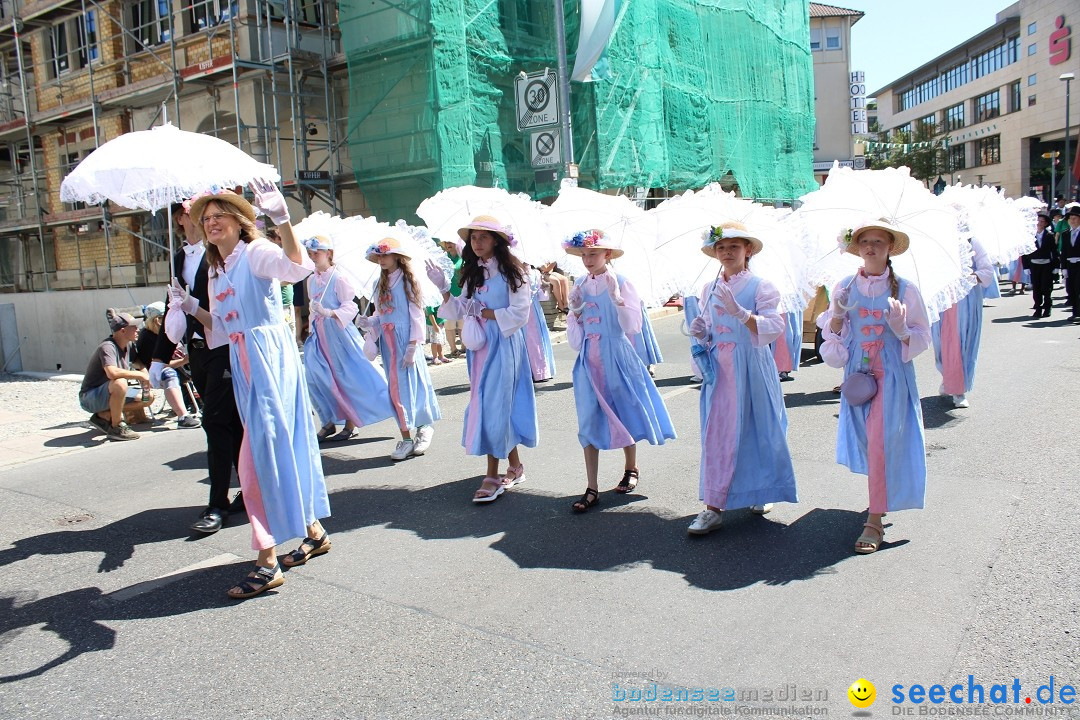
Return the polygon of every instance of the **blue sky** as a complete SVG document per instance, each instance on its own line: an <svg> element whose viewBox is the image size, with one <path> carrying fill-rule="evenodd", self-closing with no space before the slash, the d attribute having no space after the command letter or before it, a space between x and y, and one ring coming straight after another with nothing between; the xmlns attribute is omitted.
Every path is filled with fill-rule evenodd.
<svg viewBox="0 0 1080 720"><path fill-rule="evenodd" d="M861 11L865 14L852 29L852 70L863 70L866 74L867 93L871 93L994 24L996 13L1013 4L1005 0L894 0L837 0L828 4Z"/></svg>

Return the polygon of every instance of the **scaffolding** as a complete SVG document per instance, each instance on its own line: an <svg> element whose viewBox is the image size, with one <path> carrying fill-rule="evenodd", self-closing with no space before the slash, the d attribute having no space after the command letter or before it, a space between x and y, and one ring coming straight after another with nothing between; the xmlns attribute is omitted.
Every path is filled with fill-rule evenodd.
<svg viewBox="0 0 1080 720"><path fill-rule="evenodd" d="M101 288L165 283L169 274L166 212L151 214L110 205L89 207L59 202L59 182L88 152L124 132L148 128L166 119L178 127L219 136L280 170L286 195L310 213L313 209L364 211L344 141L346 117L342 97L347 83L334 0L37 0L0 0L0 292Z"/></svg>

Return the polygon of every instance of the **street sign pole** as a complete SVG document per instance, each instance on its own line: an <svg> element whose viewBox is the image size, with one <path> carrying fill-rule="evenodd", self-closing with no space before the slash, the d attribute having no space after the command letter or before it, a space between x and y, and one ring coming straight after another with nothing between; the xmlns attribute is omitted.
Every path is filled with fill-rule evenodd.
<svg viewBox="0 0 1080 720"><path fill-rule="evenodd" d="M559 107L561 131L562 161L564 177L571 177L571 167L574 162L574 157L570 117L570 104L569 79L567 71L565 22L563 0L553 0L556 30L557 50L557 66L560 102Z"/></svg>

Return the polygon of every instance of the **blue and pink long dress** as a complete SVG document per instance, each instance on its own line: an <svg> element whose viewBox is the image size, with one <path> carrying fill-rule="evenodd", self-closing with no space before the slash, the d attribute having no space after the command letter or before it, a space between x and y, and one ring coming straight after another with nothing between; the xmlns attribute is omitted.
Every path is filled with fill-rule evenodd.
<svg viewBox="0 0 1080 720"><path fill-rule="evenodd" d="M290 538L305 537L309 524L331 515L317 442L308 390L295 340L288 326L283 323L279 280L298 283L314 269L306 255L302 264L293 263L281 249L262 237L248 244L241 241L225 261L225 269L210 277L212 334L226 333L229 342L234 393L244 432L237 469L252 530L252 548L258 550L271 548Z"/></svg>
<svg viewBox="0 0 1080 720"><path fill-rule="evenodd" d="M922 298L916 287L904 279L899 280L899 298L907 309L908 344L903 343L887 325L890 290L889 273L870 277L860 270L854 281L847 277L834 288L832 297L842 288L850 285L849 303L854 307L845 313L840 334L832 333L828 311L822 315L823 332L822 359L832 367L844 367L845 376L869 367L878 383L879 390L872 400L855 408L841 397L836 453L837 461L856 473L868 476L869 512L873 514L923 507L926 475L924 433L920 399L912 360L931 345L930 326Z"/></svg>
<svg viewBox="0 0 1080 720"><path fill-rule="evenodd" d="M471 298L466 298L467 290L459 298L451 297L440 307L439 316L447 320L465 319L465 304L470 299L495 312L495 320L479 319L486 338L484 346L478 350L468 350L467 357L471 389L462 436L462 443L468 455L487 455L504 460L516 446L535 447L539 439L535 399L524 333L531 302L531 293L527 278L524 285L513 291L500 271L496 259L481 261L485 276L484 285L476 288Z"/></svg>
<svg viewBox="0 0 1080 720"><path fill-rule="evenodd" d="M582 447L592 446L600 450L623 448L644 440L657 446L677 437L668 413L649 372L628 338L641 333L641 303L631 283L617 275L623 306L616 305L608 291L604 276L578 278L576 285L581 288L584 307L579 317L572 312L568 317L567 337L570 345L579 352L573 371L573 384L579 427L578 437Z"/></svg>
<svg viewBox="0 0 1080 720"><path fill-rule="evenodd" d="M796 482L786 437L787 417L776 365L769 344L784 332L785 321L778 312L779 294L770 283L745 270L729 279L719 278L705 285L699 298L700 313L708 320L709 333L704 342L709 351L713 380L703 383L700 399L701 443L700 498L709 506L721 509L732 509L777 502L797 502ZM746 325L728 313L714 293L719 283L728 283L737 302L756 317L757 333L752 333Z"/></svg>
<svg viewBox="0 0 1080 720"><path fill-rule="evenodd" d="M363 340L352 321L359 310L354 301L355 291L345 276L331 268L325 272L316 271L307 280L307 297L334 313L328 317L311 312L310 332L305 342L305 367L311 400L321 424L350 422L357 427L370 425L395 416L395 410L391 405L386 378L381 368L373 364L363 353Z"/></svg>
<svg viewBox="0 0 1080 720"><path fill-rule="evenodd" d="M985 251L974 238L972 242L973 262L973 272L978 279L978 284L973 287L966 296L945 311L932 326L932 335L936 365L943 378L944 392L949 395L962 395L972 390L981 337L981 330L983 322L983 303L988 289L997 284L997 275Z"/></svg>
<svg viewBox="0 0 1080 720"><path fill-rule="evenodd" d="M389 276L390 292L377 296L373 318L379 333L379 350L386 375L390 401L401 431L410 432L418 428L431 425L441 418L441 412L424 357L423 349L425 338L424 313L422 308L408 299L402 270L396 269ZM405 366L404 356L410 342L416 342L413 365Z"/></svg>

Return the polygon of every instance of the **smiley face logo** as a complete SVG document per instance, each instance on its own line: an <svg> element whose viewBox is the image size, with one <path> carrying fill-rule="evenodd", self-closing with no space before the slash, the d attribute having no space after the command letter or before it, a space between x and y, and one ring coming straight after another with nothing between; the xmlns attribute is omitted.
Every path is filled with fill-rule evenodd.
<svg viewBox="0 0 1080 720"><path fill-rule="evenodd" d="M847 692L848 698L852 705L858 708L866 708L873 704L876 698L876 690L874 685L865 679L861 678L849 687Z"/></svg>

